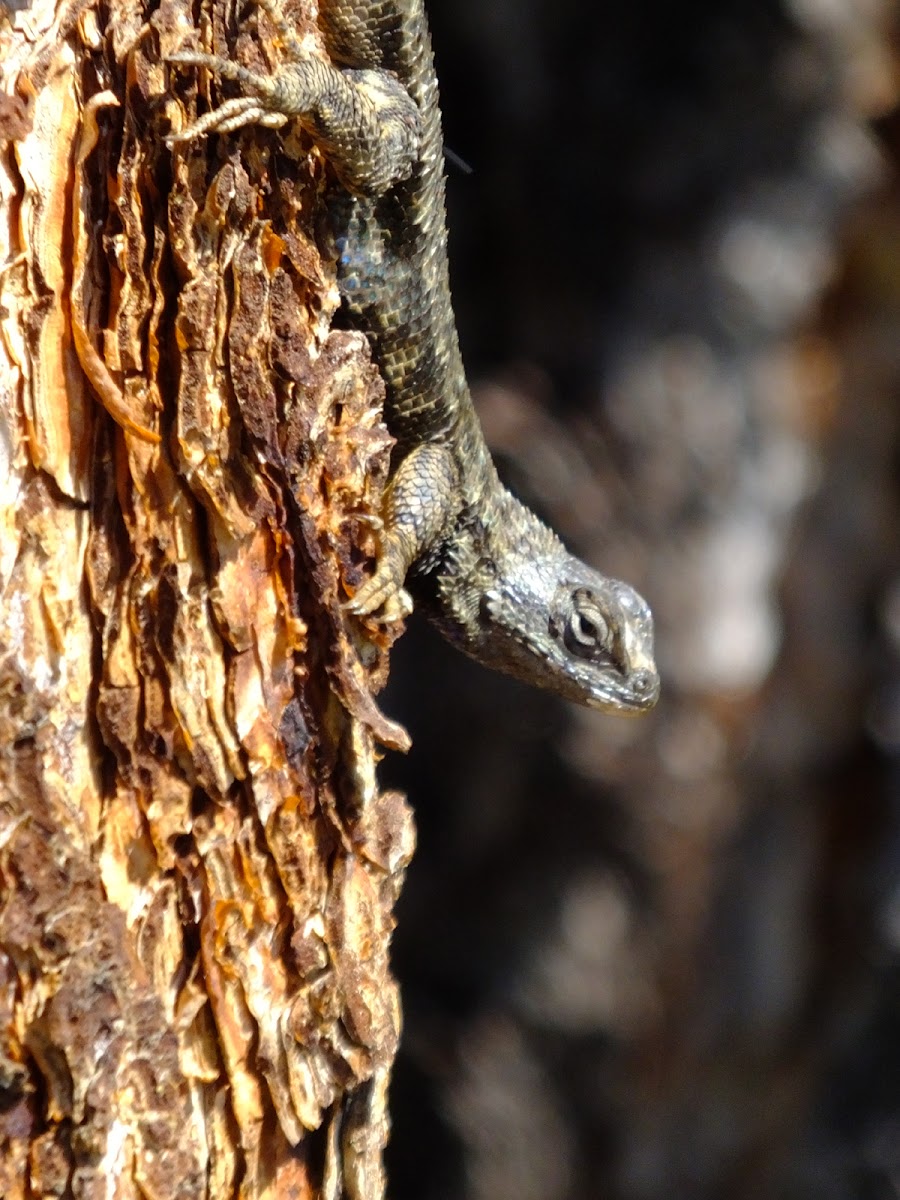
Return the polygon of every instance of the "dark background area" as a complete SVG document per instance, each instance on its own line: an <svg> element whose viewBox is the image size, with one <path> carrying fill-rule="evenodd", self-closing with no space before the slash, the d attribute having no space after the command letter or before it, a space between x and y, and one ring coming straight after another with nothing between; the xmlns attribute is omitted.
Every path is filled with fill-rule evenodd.
<svg viewBox="0 0 900 1200"><path fill-rule="evenodd" d="M450 170L451 264L463 349L486 431L505 477L586 560L636 585L654 606L664 694L654 715L634 721L584 712L484 671L455 654L417 620L397 648L385 708L411 728L414 751L386 762L382 778L407 790L416 808L420 843L399 908L394 960L403 989L407 1029L392 1094L391 1193L395 1200L893 1199L900 1196L900 389L900 220L897 8L822 0L604 4L551 0L430 0L448 143L474 170Z"/></svg>

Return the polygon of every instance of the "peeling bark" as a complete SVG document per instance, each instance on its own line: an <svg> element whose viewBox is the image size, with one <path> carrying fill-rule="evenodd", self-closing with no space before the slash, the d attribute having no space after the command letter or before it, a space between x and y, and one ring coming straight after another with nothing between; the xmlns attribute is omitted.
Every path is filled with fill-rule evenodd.
<svg viewBox="0 0 900 1200"><path fill-rule="evenodd" d="M350 622L341 605L367 564L391 443L381 419L382 388L362 336L330 329L338 298L331 267L316 247L324 164L300 131L209 139L171 156L163 139L210 102L193 73L170 74L161 59L191 37L196 15L188 2L37 3L0 21L0 236L3 240L0 315L0 521L0 1193L5 1197L347 1197L376 1200L384 1194L385 1092L399 1032L398 994L387 963L393 911L415 836L404 798L377 789L378 743L405 748L406 733L381 715L372 696L384 683L391 632ZM197 24L211 49L260 64L254 17L218 0L203 1ZM302 34L315 39L311 4L296 10Z"/></svg>

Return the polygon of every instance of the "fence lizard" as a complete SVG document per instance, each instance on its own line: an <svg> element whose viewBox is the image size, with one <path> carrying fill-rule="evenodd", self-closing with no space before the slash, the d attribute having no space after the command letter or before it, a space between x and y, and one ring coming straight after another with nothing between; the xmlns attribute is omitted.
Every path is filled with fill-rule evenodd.
<svg viewBox="0 0 900 1200"><path fill-rule="evenodd" d="M569 554L555 534L501 484L472 404L460 353L449 285L441 123L437 84L423 0L319 0L319 22L331 62L301 47L276 0L254 0L265 11L282 47L285 62L269 75L252 72L234 62L191 50L172 55L169 62L201 66L242 85L243 91L168 139L171 145L211 132L228 133L254 123L277 129L295 118L314 135L337 177L331 207L342 301L353 325L366 333L387 386L386 421L396 441L375 572L357 591L347 607L357 615L403 616L411 608L407 585L445 635L475 660L578 702L606 711L637 712L652 708L659 693L650 609L626 583L605 577Z"/></svg>

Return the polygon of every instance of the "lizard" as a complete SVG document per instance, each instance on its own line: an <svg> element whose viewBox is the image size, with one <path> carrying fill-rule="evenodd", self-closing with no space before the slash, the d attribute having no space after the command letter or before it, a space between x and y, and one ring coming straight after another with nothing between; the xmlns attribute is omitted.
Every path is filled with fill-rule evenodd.
<svg viewBox="0 0 900 1200"><path fill-rule="evenodd" d="M319 0L318 19L328 58L301 45L277 0L252 0L266 15L280 42L280 64L266 74L200 51L184 50L167 56L171 64L206 68L216 77L237 82L242 91L167 138L171 147L210 133L227 134L254 124L276 129L295 119L311 134L333 171L329 210L341 300L351 326L365 332L386 385L385 419L395 441L379 530L375 571L351 596L346 608L357 617L402 618L412 610L411 592L450 642L481 663L576 702L607 712L638 713L654 707L660 689L653 651L653 619L646 601L627 583L607 577L569 553L555 533L501 483L473 404L462 360L450 292L445 207L444 152L437 81L423 0Z"/></svg>

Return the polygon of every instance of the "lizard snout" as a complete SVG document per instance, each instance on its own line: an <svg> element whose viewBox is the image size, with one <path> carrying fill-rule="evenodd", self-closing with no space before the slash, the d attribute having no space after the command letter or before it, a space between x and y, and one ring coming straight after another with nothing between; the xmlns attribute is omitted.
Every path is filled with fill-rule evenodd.
<svg viewBox="0 0 900 1200"><path fill-rule="evenodd" d="M629 684L634 694L637 698L649 701L654 700L659 688L658 676L654 671L644 669L634 672L629 678Z"/></svg>

